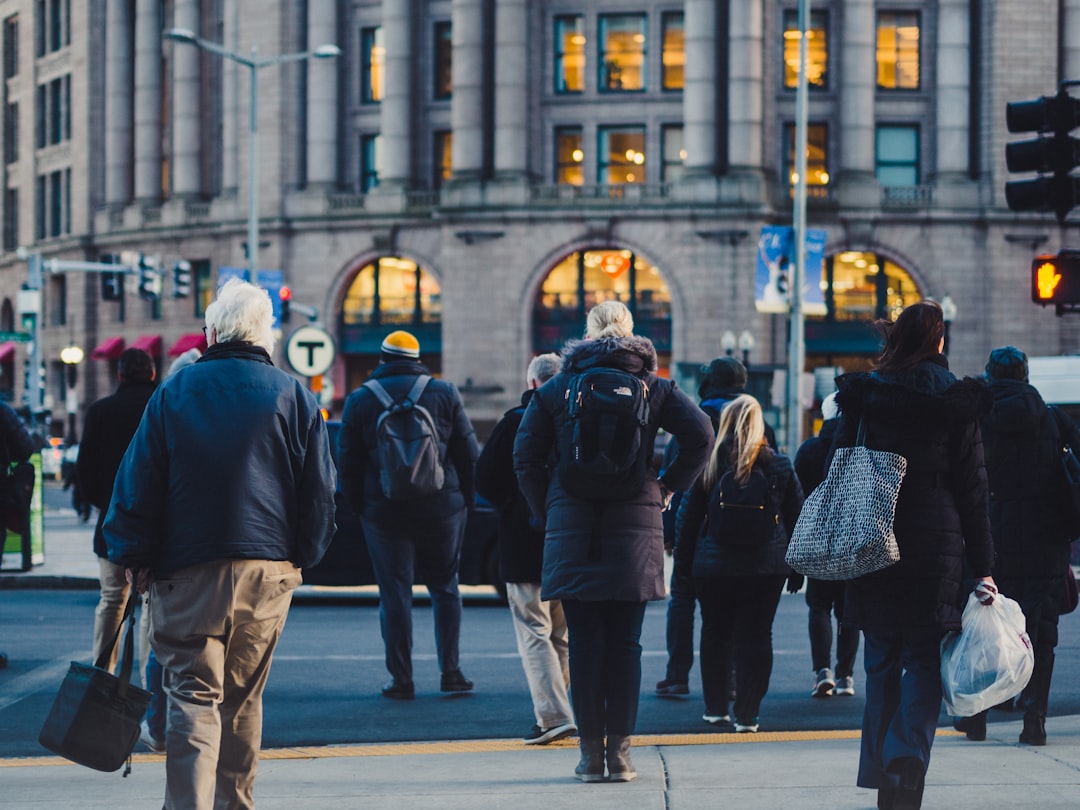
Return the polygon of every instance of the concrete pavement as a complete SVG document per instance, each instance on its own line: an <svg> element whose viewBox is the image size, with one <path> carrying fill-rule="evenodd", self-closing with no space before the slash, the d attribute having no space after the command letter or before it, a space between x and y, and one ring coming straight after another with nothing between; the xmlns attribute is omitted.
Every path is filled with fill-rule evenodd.
<svg viewBox="0 0 1080 810"><path fill-rule="evenodd" d="M445 808L540 810L587 807L591 810L684 810L732 806L745 810L795 807L874 808L876 793L855 787L860 737L858 731L638 736L632 753L639 779L626 784L581 784L572 777L577 758L576 741L566 740L543 747L525 746L517 739L295 748L264 751L255 790L259 809L393 807L397 810ZM986 742L975 743L952 731L940 730L933 752L923 804L924 808L1080 808L1080 717L1051 717L1047 723L1049 744L1041 749L1017 744L1021 720L990 723ZM51 757L0 760L0 805L7 810L30 808L154 808L161 804L164 782L164 756L138 752L131 775L103 774ZM46 511L45 563L29 572L0 574L0 587L96 587L97 563L90 549L91 525L80 523L71 509Z"/></svg>

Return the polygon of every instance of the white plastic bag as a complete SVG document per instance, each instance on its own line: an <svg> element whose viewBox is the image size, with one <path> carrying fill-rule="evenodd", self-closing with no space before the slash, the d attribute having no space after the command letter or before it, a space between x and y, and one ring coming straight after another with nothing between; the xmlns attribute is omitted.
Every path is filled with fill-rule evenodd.
<svg viewBox="0 0 1080 810"><path fill-rule="evenodd" d="M971 594L962 616L962 631L950 632L941 643L941 673L944 698L949 714L959 717L969 717L1018 695L1026 686L1031 676L1034 660L1032 645L1025 628L1025 618L1017 602L998 593L991 605L982 605L975 594Z"/></svg>

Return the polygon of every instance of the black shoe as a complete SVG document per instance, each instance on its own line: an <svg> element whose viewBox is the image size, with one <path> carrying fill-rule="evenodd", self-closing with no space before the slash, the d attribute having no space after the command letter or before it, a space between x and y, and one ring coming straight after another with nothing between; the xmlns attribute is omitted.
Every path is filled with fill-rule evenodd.
<svg viewBox="0 0 1080 810"><path fill-rule="evenodd" d="M385 684L381 690L382 696L397 700L413 700L415 696L415 688L413 683L403 683L393 679Z"/></svg>
<svg viewBox="0 0 1080 810"><path fill-rule="evenodd" d="M899 783L891 790L891 810L920 810L922 797L924 788L925 770L921 761L914 757L901 757L892 761L887 768L888 772L899 776Z"/></svg>
<svg viewBox="0 0 1080 810"><path fill-rule="evenodd" d="M442 674L441 679L441 692L467 692L472 690L474 686L473 682L467 679L459 669Z"/></svg>
<svg viewBox="0 0 1080 810"><path fill-rule="evenodd" d="M1045 746L1047 741L1045 726L1045 717L1037 715L1025 715L1024 720L1024 727L1019 737L1019 742L1025 744L1035 746Z"/></svg>
<svg viewBox="0 0 1080 810"><path fill-rule="evenodd" d="M523 739L524 744L529 745L545 745L551 742L563 739L576 734L578 730L575 724L571 723L566 723L543 729L538 725L533 725L531 730Z"/></svg>
<svg viewBox="0 0 1080 810"><path fill-rule="evenodd" d="M5 653L0 652L0 669L5 669L8 665L8 657Z"/></svg>
<svg viewBox="0 0 1080 810"><path fill-rule="evenodd" d="M664 697L678 697L687 696L689 693L688 683L673 681L665 679L658 682L656 686L656 695Z"/></svg>
<svg viewBox="0 0 1080 810"><path fill-rule="evenodd" d="M982 712L978 714L970 717L955 717L953 720L953 727L958 731L964 732L969 740L976 741L985 741L987 732L986 713Z"/></svg>

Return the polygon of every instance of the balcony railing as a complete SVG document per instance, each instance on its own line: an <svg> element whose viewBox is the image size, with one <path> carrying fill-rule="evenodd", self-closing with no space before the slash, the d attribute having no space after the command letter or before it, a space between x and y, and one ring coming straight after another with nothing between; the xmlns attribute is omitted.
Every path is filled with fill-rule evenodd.
<svg viewBox="0 0 1080 810"><path fill-rule="evenodd" d="M928 185L917 185L913 186L886 186L882 188L882 195L881 202L882 208L897 209L920 209L930 207L933 201L933 187Z"/></svg>
<svg viewBox="0 0 1080 810"><path fill-rule="evenodd" d="M576 185L562 184L556 185L533 186L530 191L531 201L540 204L558 204L570 201L582 203L605 204L620 204L659 203L667 200L670 195L670 184L650 184Z"/></svg>

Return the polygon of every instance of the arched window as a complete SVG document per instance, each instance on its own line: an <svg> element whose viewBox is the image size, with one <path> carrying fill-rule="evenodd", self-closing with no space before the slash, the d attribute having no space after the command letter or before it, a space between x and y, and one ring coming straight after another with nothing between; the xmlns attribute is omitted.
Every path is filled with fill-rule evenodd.
<svg viewBox="0 0 1080 810"><path fill-rule="evenodd" d="M873 253L854 251L846 251L833 256L828 274L831 295L826 296L828 309L836 321L889 319L894 320L904 308L923 298L909 274L897 264Z"/></svg>
<svg viewBox="0 0 1080 810"><path fill-rule="evenodd" d="M582 338L586 314L592 306L606 300L619 300L627 305L635 319L635 333L650 338L656 347L660 367L665 375L670 363L671 341L671 311L669 291L657 268L632 251L612 248L595 248L571 253L558 262L548 273L537 292L533 308L533 348L534 352L559 351L567 340Z"/></svg>

